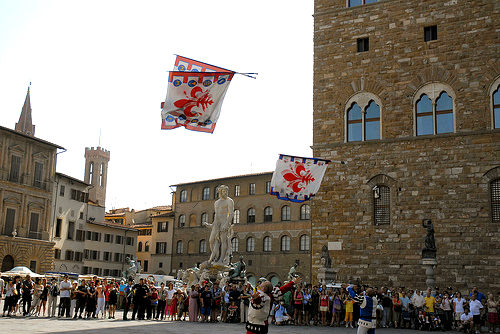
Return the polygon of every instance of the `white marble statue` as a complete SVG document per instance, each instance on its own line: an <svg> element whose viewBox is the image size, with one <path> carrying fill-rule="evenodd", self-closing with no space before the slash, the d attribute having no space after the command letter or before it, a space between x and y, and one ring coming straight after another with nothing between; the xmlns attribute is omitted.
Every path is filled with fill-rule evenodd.
<svg viewBox="0 0 500 334"><path fill-rule="evenodd" d="M215 216L213 224L205 223L205 225L212 229L209 240L211 251L209 262L214 263L220 263L225 265L229 264L231 252L232 223L234 212L234 202L228 195L228 188L225 184L218 187L219 199L214 203L215 211Z"/></svg>

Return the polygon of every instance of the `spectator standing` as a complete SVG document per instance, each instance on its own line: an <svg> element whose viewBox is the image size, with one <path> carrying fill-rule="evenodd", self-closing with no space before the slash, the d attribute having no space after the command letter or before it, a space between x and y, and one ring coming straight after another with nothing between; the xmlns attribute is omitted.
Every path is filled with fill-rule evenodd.
<svg viewBox="0 0 500 334"><path fill-rule="evenodd" d="M412 323L413 328L416 329L419 327L418 321L417 321L419 313L423 311L425 303L425 299L422 295L420 291L420 290L417 289L411 299L411 303L414 307L414 309L411 315Z"/></svg>
<svg viewBox="0 0 500 334"><path fill-rule="evenodd" d="M353 326L353 322L354 302L350 294L344 302L346 311L345 316L344 323L345 321L345 326L347 329L350 325L351 328L355 328Z"/></svg>
<svg viewBox="0 0 500 334"><path fill-rule="evenodd" d="M124 308L125 300L125 291L124 291L127 284L126 285L123 279L122 281L121 279L120 284L118 291L117 309L122 309Z"/></svg>
<svg viewBox="0 0 500 334"><path fill-rule="evenodd" d="M494 300L494 295L491 293L488 294L488 299L486 303L487 305L487 315L488 329L490 333L495 333L496 331L496 326L498 323L498 316L497 309L499 305L499 302Z"/></svg>
<svg viewBox="0 0 500 334"><path fill-rule="evenodd" d="M60 293L59 288L57 284L57 280L54 278L51 279L51 284L49 288L48 301L48 316L50 317L54 317L57 306L57 297L58 297Z"/></svg>
<svg viewBox="0 0 500 334"><path fill-rule="evenodd" d="M132 304L133 292L133 280L129 279L128 283L123 290L124 292L124 305L123 320L128 320L127 315L129 309L131 304Z"/></svg>
<svg viewBox="0 0 500 334"><path fill-rule="evenodd" d="M73 317L75 320L78 316L78 318L82 319L82 314L84 313L87 299L87 290L86 283L84 279L82 279L81 283L78 287L76 293L76 305L75 312Z"/></svg>
<svg viewBox="0 0 500 334"><path fill-rule="evenodd" d="M472 313L473 319L474 327L477 327L476 331L480 331L481 323L481 310L483 307L482 303L478 300L476 299L478 294L474 293L470 296L469 305L471 315Z"/></svg>
<svg viewBox="0 0 500 334"><path fill-rule="evenodd" d="M220 315L221 305L222 296L221 295L221 290L217 282L215 282L211 290L212 294L211 309L210 321L216 323L214 322L218 322L218 316Z"/></svg>
<svg viewBox="0 0 500 334"><path fill-rule="evenodd" d="M77 294L78 288L78 284L76 281L72 283L72 286L70 296L70 317L73 317L74 313L76 313Z"/></svg>
<svg viewBox="0 0 500 334"><path fill-rule="evenodd" d="M401 293L401 299L400 297L402 308L402 323L401 327L404 328L409 328L410 326L410 311L409 306L410 308L410 300L407 295L405 290L404 289Z"/></svg>
<svg viewBox="0 0 500 334"><path fill-rule="evenodd" d="M198 309L199 293L194 285L191 286L191 291L189 295L189 321L192 322L197 322L198 320Z"/></svg>
<svg viewBox="0 0 500 334"><path fill-rule="evenodd" d="M157 306L156 319L163 320L165 312L166 305L167 291L165 288L165 284L162 282L160 285L160 290L158 290L158 301Z"/></svg>
<svg viewBox="0 0 500 334"><path fill-rule="evenodd" d="M110 287L108 290L108 301L109 305L108 316L109 319L115 319L115 313L118 300L118 290L115 283L111 283Z"/></svg>
<svg viewBox="0 0 500 334"><path fill-rule="evenodd" d="M402 303L400 299L398 291L393 293L392 306L392 317L394 324L394 328L398 329L401 324L402 314Z"/></svg>
<svg viewBox="0 0 500 334"><path fill-rule="evenodd" d="M34 284L32 280L31 281L31 276L28 274L22 284L22 289L23 311L23 315L26 316L30 316L30 312L32 300L32 294L34 286Z"/></svg>
<svg viewBox="0 0 500 334"><path fill-rule="evenodd" d="M200 295L201 309L201 322L209 322L210 311L211 307L212 299L212 293L208 284L205 284L204 288ZM236 287L233 288L236 289Z"/></svg>
<svg viewBox="0 0 500 334"><path fill-rule="evenodd" d="M452 329L453 319L453 308L452 310L453 305L453 301L450 297L449 293L445 292L441 302L441 307L444 313L444 315L443 326L445 330L449 330Z"/></svg>
<svg viewBox="0 0 500 334"><path fill-rule="evenodd" d="M382 287L381 291L382 295L381 304L383 308L382 327L386 329L389 325L391 319L392 309L392 302L391 298L390 293L387 288L383 287Z"/></svg>
<svg viewBox="0 0 500 334"><path fill-rule="evenodd" d="M467 302L462 296L460 292L456 292L455 294L455 298L453 298L454 319L457 328L460 326L461 322L461 317L464 312L464 307L466 306Z"/></svg>
<svg viewBox="0 0 500 334"><path fill-rule="evenodd" d="M426 293L426 296L424 297L425 305L424 310L425 308L426 316L428 312L433 314L435 311L436 300L431 294L431 289L429 288Z"/></svg>
<svg viewBox="0 0 500 334"><path fill-rule="evenodd" d="M61 316L63 316L63 318L66 313L66 317L70 317L70 305L71 287L71 282L69 281L69 277L68 275L64 275L64 279L60 284L59 288L60 292Z"/></svg>
<svg viewBox="0 0 500 334"><path fill-rule="evenodd" d="M47 284L47 282L46 278L43 278L42 281L42 292L40 296L40 308L42 316L46 317L45 316L46 310L48 297L49 287Z"/></svg>

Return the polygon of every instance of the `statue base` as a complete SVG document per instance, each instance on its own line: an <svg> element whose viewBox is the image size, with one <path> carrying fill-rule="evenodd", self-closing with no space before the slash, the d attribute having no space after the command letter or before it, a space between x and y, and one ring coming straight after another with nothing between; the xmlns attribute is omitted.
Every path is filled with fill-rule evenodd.
<svg viewBox="0 0 500 334"><path fill-rule="evenodd" d="M325 285L334 281L335 281L338 272L331 268L320 268L318 271L318 279L321 284L325 284Z"/></svg>
<svg viewBox="0 0 500 334"><path fill-rule="evenodd" d="M425 269L426 277L426 285L431 288L431 292L435 295L435 281L434 268L436 267L437 263L437 262L436 258L423 258L422 260L422 264ZM435 256L435 252L434 250L434 254Z"/></svg>

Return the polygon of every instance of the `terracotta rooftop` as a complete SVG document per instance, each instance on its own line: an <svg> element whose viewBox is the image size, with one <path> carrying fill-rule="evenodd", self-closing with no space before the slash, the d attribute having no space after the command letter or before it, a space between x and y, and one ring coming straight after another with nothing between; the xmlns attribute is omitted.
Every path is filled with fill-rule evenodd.
<svg viewBox="0 0 500 334"><path fill-rule="evenodd" d="M197 183L201 183L217 181L233 179L240 178L250 177L264 175L268 174L272 175L274 173L272 170L271 172L267 172L248 174L241 175L226 177L220 178L210 179L199 181L189 182L185 183L181 183L172 185L173 186L179 186L193 184Z"/></svg>

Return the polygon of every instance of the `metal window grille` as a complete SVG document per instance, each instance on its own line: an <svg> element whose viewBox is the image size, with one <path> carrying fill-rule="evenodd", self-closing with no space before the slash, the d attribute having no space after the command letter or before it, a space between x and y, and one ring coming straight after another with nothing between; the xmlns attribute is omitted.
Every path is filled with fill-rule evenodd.
<svg viewBox="0 0 500 334"><path fill-rule="evenodd" d="M373 192L374 200L374 219L375 225L390 224L390 188L386 186L377 186Z"/></svg>
<svg viewBox="0 0 500 334"><path fill-rule="evenodd" d="M492 221L495 222L500 222L500 179L495 179L497 180L492 181L490 185L491 197L491 209Z"/></svg>

